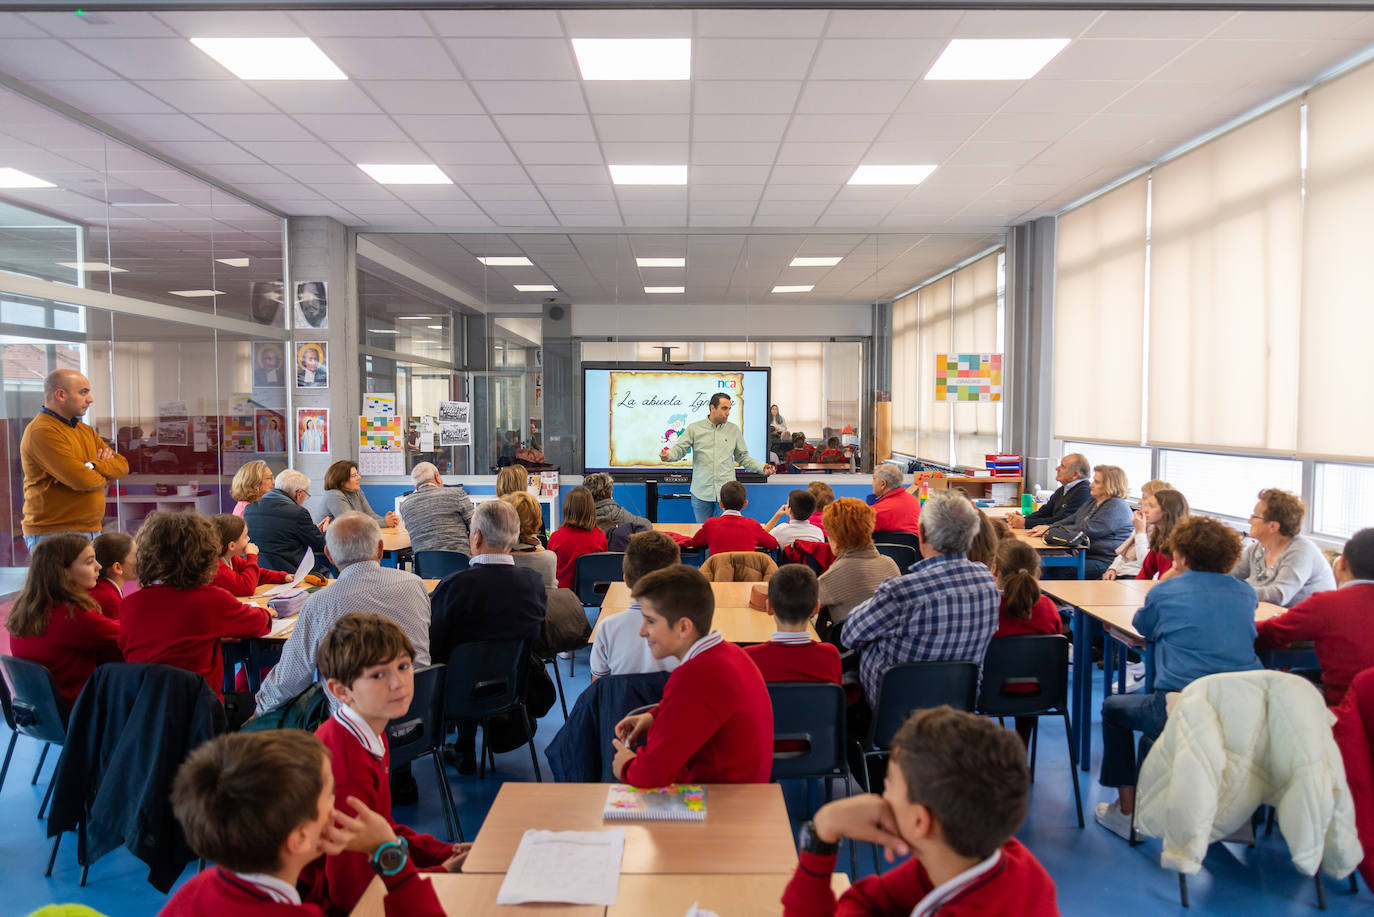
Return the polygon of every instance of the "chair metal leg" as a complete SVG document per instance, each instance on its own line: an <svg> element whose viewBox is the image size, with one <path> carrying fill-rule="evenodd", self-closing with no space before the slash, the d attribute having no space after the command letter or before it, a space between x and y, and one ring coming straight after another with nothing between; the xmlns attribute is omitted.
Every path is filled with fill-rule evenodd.
<svg viewBox="0 0 1374 917"><path fill-rule="evenodd" d="M84 819L78 823L77 831L78 849L78 863L82 866L82 870L80 880L79 887L85 887L89 868L86 825Z"/></svg>
<svg viewBox="0 0 1374 917"><path fill-rule="evenodd" d="M533 766L537 782L542 782L542 775L537 756L537 752L534 744L532 738L527 742L530 752Z"/></svg>
<svg viewBox="0 0 1374 917"><path fill-rule="evenodd" d="M1356 873L1352 872L1349 877L1349 885L1351 894L1358 894L1359 890L1356 875Z"/></svg>
<svg viewBox="0 0 1374 917"><path fill-rule="evenodd" d="M31 780L31 785L36 785L42 770L48 751L51 746L50 743L45 743L40 755L38 763Z"/></svg>
<svg viewBox="0 0 1374 917"><path fill-rule="evenodd" d="M1063 714L1065 722L1066 737L1069 749L1070 771L1073 785L1079 829L1083 829L1085 825L1078 774L1075 759L1074 745L1069 727L1067 710Z"/></svg>
<svg viewBox="0 0 1374 917"><path fill-rule="evenodd" d="M569 674L571 678L575 675L575 655L576 651L569 651ZM566 706L563 712L566 720ZM557 671L557 665L555 661L555 671Z"/></svg>
<svg viewBox="0 0 1374 917"><path fill-rule="evenodd" d="M62 835L60 833L54 837L52 849L45 873L45 877L51 877L56 858L60 844Z"/></svg>
<svg viewBox="0 0 1374 917"><path fill-rule="evenodd" d="M1188 893L1186 877L1181 871L1178 875L1178 881L1181 905L1186 908L1189 907Z"/></svg>
<svg viewBox="0 0 1374 917"><path fill-rule="evenodd" d="M487 738L487 721L482 719L481 723L482 739L482 743L479 754L479 780L485 779L486 763L488 755Z"/></svg>
<svg viewBox="0 0 1374 917"><path fill-rule="evenodd" d="M1270 806L1266 821L1265 834L1266 838L1272 835L1276 818L1276 809L1272 806Z"/></svg>
<svg viewBox="0 0 1374 917"><path fill-rule="evenodd" d="M444 814L449 841L453 842L457 818L452 799L445 775L440 752L436 751L430 756L433 761L440 794L440 804ZM457 829L458 838L462 840L461 827Z"/></svg>
<svg viewBox="0 0 1374 917"><path fill-rule="evenodd" d="M1030 757L1029 762L1030 782L1034 783L1036 768L1037 753L1038 749L1039 721L1039 717L1036 717L1031 733Z"/></svg>
<svg viewBox="0 0 1374 917"><path fill-rule="evenodd" d="M0 767L0 790L2 790L11 761L12 757L19 733L16 731L11 733L11 738L9 742L2 767Z"/></svg>
<svg viewBox="0 0 1374 917"><path fill-rule="evenodd" d="M40 821L44 818L55 787L55 782L50 781L47 791L46 791L40 806L37 817Z"/></svg>
<svg viewBox="0 0 1374 917"><path fill-rule="evenodd" d="M1318 873L1313 877L1316 889L1317 901L1318 910L1326 910L1326 898L1321 874L1319 870Z"/></svg>
<svg viewBox="0 0 1374 917"><path fill-rule="evenodd" d="M552 660L552 666L555 677L557 692L564 719L566 722L568 715L564 690L561 680L560 668L557 664L557 655Z"/></svg>

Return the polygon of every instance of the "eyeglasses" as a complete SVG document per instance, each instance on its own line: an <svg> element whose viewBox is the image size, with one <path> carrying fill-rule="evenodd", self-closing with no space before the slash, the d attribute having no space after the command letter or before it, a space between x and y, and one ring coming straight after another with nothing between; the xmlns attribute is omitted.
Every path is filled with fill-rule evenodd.
<svg viewBox="0 0 1374 917"><path fill-rule="evenodd" d="M1262 521L1260 522L1266 521L1263 516L1253 514L1249 516L1249 521Z"/></svg>

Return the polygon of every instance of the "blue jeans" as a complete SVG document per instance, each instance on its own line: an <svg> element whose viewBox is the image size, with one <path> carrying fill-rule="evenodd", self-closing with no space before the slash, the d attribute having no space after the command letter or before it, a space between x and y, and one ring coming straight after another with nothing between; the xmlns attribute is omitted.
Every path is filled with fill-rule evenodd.
<svg viewBox="0 0 1374 917"><path fill-rule="evenodd" d="M701 500L694 496L691 496L691 505L696 523L701 523L716 514L717 508L717 502L709 502Z"/></svg>
<svg viewBox="0 0 1374 917"><path fill-rule="evenodd" d="M1158 691L1146 694L1112 696L1105 700L1102 709L1103 757L1099 781L1101 785L1109 787L1135 786L1138 772L1137 753L1133 732L1141 732L1142 744L1151 743L1161 735L1167 719L1166 691Z"/></svg>
<svg viewBox="0 0 1374 917"><path fill-rule="evenodd" d="M41 541L47 538L53 537L58 534L75 534L84 536L89 542L102 533L99 531L92 532L74 532L52 533L37 535L27 535L23 536L26 548L30 554Z"/></svg>

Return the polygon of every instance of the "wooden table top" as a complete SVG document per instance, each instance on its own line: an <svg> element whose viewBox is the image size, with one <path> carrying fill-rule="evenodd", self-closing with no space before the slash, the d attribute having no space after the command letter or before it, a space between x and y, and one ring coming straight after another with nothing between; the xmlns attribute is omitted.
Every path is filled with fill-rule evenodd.
<svg viewBox="0 0 1374 917"><path fill-rule="evenodd" d="M712 582L711 586L716 599L713 621L713 628L721 631L723 638L734 643L766 643L777 630L775 619L765 612L749 607L749 596L756 583L728 582ZM631 601L629 587L621 582L610 584L595 626L599 628L604 620L626 611ZM819 640L812 627L810 632L813 640Z"/></svg>
<svg viewBox="0 0 1374 917"><path fill-rule="evenodd" d="M1133 618L1140 605L1101 605L1086 604L1079 606L1085 613L1101 622L1104 626L1116 631L1132 642L1145 643L1144 637L1133 627ZM1268 602L1258 604L1255 611L1255 619L1256 623L1283 613L1286 609Z"/></svg>
<svg viewBox="0 0 1374 917"><path fill-rule="evenodd" d="M670 532L689 538L695 536L701 526L701 523L665 523L657 522L653 524L653 531Z"/></svg>
<svg viewBox="0 0 1374 917"><path fill-rule="evenodd" d="M1128 606L1133 610L1143 604L1145 598L1155 581L1128 579L1107 580L1041 580L1039 584L1041 591L1063 602L1077 607L1096 606Z"/></svg>
<svg viewBox="0 0 1374 917"><path fill-rule="evenodd" d="M381 529L383 550L387 552L393 552L407 549L411 547L411 540L408 532L403 525L392 527L385 527Z"/></svg>
<svg viewBox="0 0 1374 917"><path fill-rule="evenodd" d="M516 906L498 906L495 901L506 875L500 873L482 874L458 874L422 873L420 878L433 884L437 896L445 914L455 917L509 917L514 914L523 917L604 917L607 909L603 906L555 904L528 904ZM380 878L374 878L349 917L385 917L385 888Z"/></svg>
<svg viewBox="0 0 1374 917"><path fill-rule="evenodd" d="M626 839L622 863L623 874L792 874L798 861L781 790L777 784L711 784L707 792L707 819L703 822L659 822L625 823ZM526 829L599 831L608 827L602 816L609 784L507 783L500 788L463 867L466 873L505 873Z"/></svg>
<svg viewBox="0 0 1374 917"><path fill-rule="evenodd" d="M265 584L259 586L254 595L247 597L240 597L242 602L262 607L266 606L270 597L266 593L277 586L274 584ZM295 618L282 622L282 628L259 639L278 640L286 640L290 636L294 626ZM432 593L440 581L439 579L423 579L427 593ZM324 588L336 581L330 578ZM277 622L273 622L275 630Z"/></svg>

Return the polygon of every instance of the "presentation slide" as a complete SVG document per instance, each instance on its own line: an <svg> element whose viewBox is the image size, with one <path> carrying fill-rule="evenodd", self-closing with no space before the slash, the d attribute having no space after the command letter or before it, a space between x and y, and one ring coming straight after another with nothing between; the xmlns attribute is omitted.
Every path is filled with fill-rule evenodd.
<svg viewBox="0 0 1374 917"><path fill-rule="evenodd" d="M601 367L583 366L584 416L584 467L587 471L658 472L691 468L690 452L677 462L662 462L658 456L663 447L672 446L688 424L707 418L710 398L719 391L732 396L731 422L742 428L749 454L763 463L768 461L767 426L770 375L767 368L713 368L709 365L696 365L690 368L664 364L644 363Z"/></svg>

